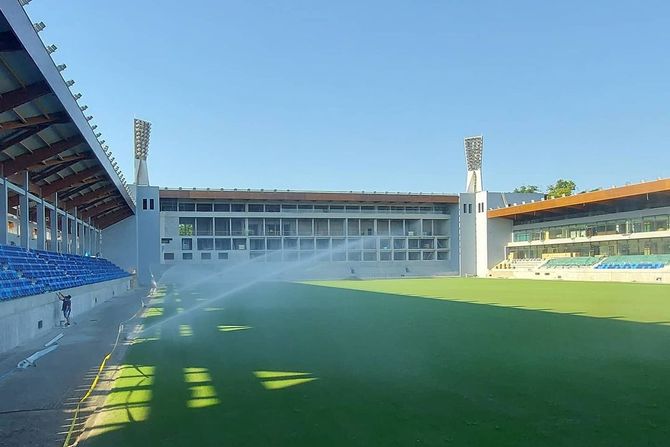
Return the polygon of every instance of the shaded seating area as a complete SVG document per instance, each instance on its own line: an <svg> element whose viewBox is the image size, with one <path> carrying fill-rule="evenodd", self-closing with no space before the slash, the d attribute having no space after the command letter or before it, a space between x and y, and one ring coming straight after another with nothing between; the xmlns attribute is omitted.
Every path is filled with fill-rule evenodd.
<svg viewBox="0 0 670 447"><path fill-rule="evenodd" d="M640 255L612 256L607 258L601 263L594 268L599 269L660 269L670 265L670 254L666 255Z"/></svg>
<svg viewBox="0 0 670 447"><path fill-rule="evenodd" d="M106 259L36 250L27 250L13 246L0 246L0 300L32 295L111 280L129 276L129 274Z"/></svg>
<svg viewBox="0 0 670 447"><path fill-rule="evenodd" d="M589 267L594 265L602 259L598 257L584 256L586 257L570 257L554 258L547 261L542 267L545 268L574 268Z"/></svg>

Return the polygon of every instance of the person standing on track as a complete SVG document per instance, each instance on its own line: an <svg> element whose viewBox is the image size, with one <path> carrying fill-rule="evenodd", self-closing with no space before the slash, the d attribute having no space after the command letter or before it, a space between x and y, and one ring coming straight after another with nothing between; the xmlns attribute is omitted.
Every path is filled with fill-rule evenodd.
<svg viewBox="0 0 670 447"><path fill-rule="evenodd" d="M57 297L58 295L59 300L63 302L62 307L62 311L64 316L66 320L66 322L65 326L70 326L71 303L71 295L66 295L59 292L57 292Z"/></svg>

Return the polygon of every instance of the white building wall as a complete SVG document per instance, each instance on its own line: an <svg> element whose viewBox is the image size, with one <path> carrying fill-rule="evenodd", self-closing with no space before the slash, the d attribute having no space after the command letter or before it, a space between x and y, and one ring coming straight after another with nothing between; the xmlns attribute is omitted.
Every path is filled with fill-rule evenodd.
<svg viewBox="0 0 670 447"><path fill-rule="evenodd" d="M458 270L458 232L453 233L458 224L458 210L456 205L448 205L447 214L378 211L320 212L305 211L257 212L178 211L161 211L159 224L161 244L160 250L162 262L167 265L184 263L217 264L224 266L248 262L254 253L250 248L252 239L279 240L283 243L288 239L301 239L328 240L329 245L335 239L349 240L353 238L359 239L365 248L365 241L377 240L375 249L348 249L361 252L363 256L373 255L374 259L357 261L350 259L331 259L331 254L339 251L333 245L325 250L316 249L307 251L286 249L277 251L266 249L260 259L256 259L254 263L267 261L270 266L277 266L276 259L284 263L296 262L287 259L286 254L295 253L300 257L296 261L314 259L314 263L324 266L311 269L321 277L330 270L339 272L336 277L350 276L352 267L358 277L412 276L438 274L455 274ZM328 220L330 230L330 219L344 220L345 234L318 234L315 229L311 235L279 234L264 235L228 234L200 235L179 235L179 220L183 218L282 219L282 234L284 219ZM198 250L197 240L213 238L244 241L244 249L222 250ZM418 228L402 228L403 234L379 234L378 227L379 221L418 222ZM374 222L373 233L357 234L348 234L348 219ZM441 221L443 230L436 234L435 228L426 234L424 224L430 221ZM423 238L431 241L433 248L425 248L422 242L413 249L408 248L412 239L415 243ZM192 250L182 250L183 238L192 239ZM396 239L404 239L404 249L395 249L394 243ZM391 240L388 250L382 249L380 242L385 239ZM405 259L395 259L396 251L404 252ZM183 260L182 254L190 253L193 259ZM202 253L210 253L211 259L201 259ZM382 251L391 256L389 260L382 259ZM229 258L222 260L217 258L222 252ZM171 254L175 259L166 261L165 254ZM435 258L423 260L424 255L430 255ZM410 257L410 252L419 257L415 260Z"/></svg>
<svg viewBox="0 0 670 447"><path fill-rule="evenodd" d="M161 252L160 243L160 217L159 188L150 186L136 186L137 260L137 266L138 284L144 286L150 285L152 280L152 271L159 269Z"/></svg>
<svg viewBox="0 0 670 447"><path fill-rule="evenodd" d="M460 259L460 272L461 276L477 275L477 246L476 223L476 197L474 193L464 193L460 195L459 206L459 237L460 245L459 249Z"/></svg>
<svg viewBox="0 0 670 447"><path fill-rule="evenodd" d="M137 248L136 225L136 216L131 216L103 230L102 233L101 255L123 269L129 272L134 272L137 268Z"/></svg>

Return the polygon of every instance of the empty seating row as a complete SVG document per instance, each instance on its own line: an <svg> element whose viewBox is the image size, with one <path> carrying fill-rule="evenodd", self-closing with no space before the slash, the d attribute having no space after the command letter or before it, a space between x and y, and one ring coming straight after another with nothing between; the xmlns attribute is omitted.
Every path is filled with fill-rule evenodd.
<svg viewBox="0 0 670 447"><path fill-rule="evenodd" d="M621 256L611 256L606 259L594 268L598 269L661 269L670 264L670 255L623 255Z"/></svg>
<svg viewBox="0 0 670 447"><path fill-rule="evenodd" d="M0 280L0 300L11 298L33 295L45 292L46 290L45 285L38 283L34 283L26 278L18 278L14 279L4 279Z"/></svg>
<svg viewBox="0 0 670 447"><path fill-rule="evenodd" d="M127 272L105 259L35 250L28 251L16 246L0 246L0 299L13 298L85 285L129 276Z"/></svg>
<svg viewBox="0 0 670 447"><path fill-rule="evenodd" d="M563 257L559 258L554 258L547 261L542 267L545 268L574 268L587 267L595 265L602 258L596 257Z"/></svg>

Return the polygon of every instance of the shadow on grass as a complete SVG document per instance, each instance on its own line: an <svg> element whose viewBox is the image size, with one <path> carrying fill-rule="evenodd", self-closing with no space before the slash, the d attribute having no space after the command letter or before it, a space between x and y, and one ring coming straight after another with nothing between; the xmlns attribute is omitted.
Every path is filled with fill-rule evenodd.
<svg viewBox="0 0 670 447"><path fill-rule="evenodd" d="M252 288L218 303L222 311L184 313L182 317L161 327L159 334L146 334L146 341L132 346L124 361L132 375L117 382L116 397L107 410L125 411L125 419L98 417L99 434L85 441L84 446L374 446L436 445L561 446L665 445L670 433L670 377L670 327L607 319L297 284L277 283ZM164 298L162 315L151 315L152 323L177 313L177 308L194 306L197 299L183 296L178 304L169 293ZM209 297L221 293L216 287L201 286L198 296ZM246 330L222 331L219 327L242 327Z"/></svg>

